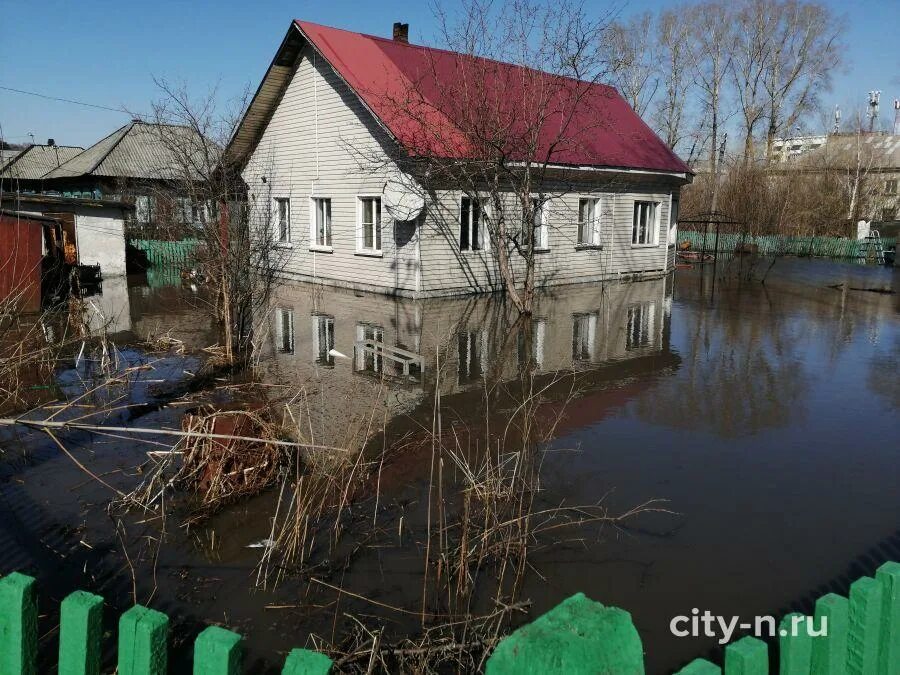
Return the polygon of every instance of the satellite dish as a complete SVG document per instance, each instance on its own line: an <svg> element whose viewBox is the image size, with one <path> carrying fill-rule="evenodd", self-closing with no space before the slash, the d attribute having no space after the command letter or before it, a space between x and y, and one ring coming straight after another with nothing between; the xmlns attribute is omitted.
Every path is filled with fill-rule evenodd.
<svg viewBox="0 0 900 675"><path fill-rule="evenodd" d="M412 177L397 170L388 180L383 191L383 202L386 210L393 219L400 221L412 221L417 219L424 209L425 203L424 197L421 193L421 188Z"/></svg>

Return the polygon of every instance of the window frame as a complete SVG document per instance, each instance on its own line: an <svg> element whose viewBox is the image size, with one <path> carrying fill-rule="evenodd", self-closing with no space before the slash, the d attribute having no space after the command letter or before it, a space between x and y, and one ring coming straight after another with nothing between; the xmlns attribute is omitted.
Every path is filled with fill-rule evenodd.
<svg viewBox="0 0 900 675"><path fill-rule="evenodd" d="M334 251L333 244L333 201L331 197L319 195L313 195L309 197L310 220L310 239L309 250L313 251L331 253ZM326 229L326 235L324 239L324 243L319 243L319 235L318 218L319 212L318 207L320 202L327 202L328 206Z"/></svg>
<svg viewBox="0 0 900 675"><path fill-rule="evenodd" d="M659 246L659 235L661 212L661 201L653 199L633 199L632 216L632 233L631 248L652 248ZM636 218L637 210L639 205L653 205L653 213L652 224L648 222L647 229L650 235L649 241L641 242L639 236L636 240L639 231L636 226Z"/></svg>
<svg viewBox="0 0 900 675"><path fill-rule="evenodd" d="M330 351L336 348L335 319L333 315L320 313L313 313L311 316L312 330L312 343L313 359L315 364L323 367L332 368L335 366L335 357L330 355ZM319 333L321 324L325 324L325 339L328 340L329 335L328 326L331 326L330 336L331 340L331 345L323 354Z"/></svg>
<svg viewBox="0 0 900 675"><path fill-rule="evenodd" d="M457 235L457 246L460 251L474 254L489 250L489 246L485 243L484 228L486 209L488 205L484 199L480 198L473 199L465 194L461 194L457 202L457 209L458 213L457 224L458 228ZM466 248L462 247L463 215L463 201L469 201L468 238L468 243ZM478 248L472 247L472 220L471 215L473 211L472 207L477 204L478 208L478 225L477 230L479 242Z"/></svg>
<svg viewBox="0 0 900 675"><path fill-rule="evenodd" d="M884 192L885 195L898 195L898 179L885 179L885 183Z"/></svg>
<svg viewBox="0 0 900 675"><path fill-rule="evenodd" d="M356 196L357 212L357 218L356 255L375 257L383 257L384 233L384 216L382 199L382 195L375 193L369 194L359 194ZM377 231L373 230L373 248L368 248L364 247L365 237L363 218L364 208L364 202L368 200L378 201L378 216L372 227L377 226Z"/></svg>
<svg viewBox="0 0 900 675"><path fill-rule="evenodd" d="M597 195L589 195L579 194L577 196L578 202L576 224L576 240L575 247L580 250L589 249L603 249L601 241L602 231L602 213L604 202L604 197ZM581 241L583 227L585 223L582 219L582 213L581 208L582 202L595 201L595 207L591 230L591 241Z"/></svg>
<svg viewBox="0 0 900 675"><path fill-rule="evenodd" d="M274 223L275 245L281 247L289 248L293 246L292 242L291 221L291 197L273 197L275 218ZM286 227L284 229L287 238L282 238L282 228L283 224L280 206L282 203L286 204Z"/></svg>

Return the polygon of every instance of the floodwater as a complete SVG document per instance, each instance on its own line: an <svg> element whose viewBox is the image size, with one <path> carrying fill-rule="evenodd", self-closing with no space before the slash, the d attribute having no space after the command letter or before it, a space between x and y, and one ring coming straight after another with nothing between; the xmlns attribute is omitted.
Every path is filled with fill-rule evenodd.
<svg viewBox="0 0 900 675"><path fill-rule="evenodd" d="M716 654L716 638L675 638L668 629L671 618L697 610L744 619L809 610L816 597L830 590L846 592L849 582L888 559L900 560L900 469L897 456L900 400L900 294L896 277L894 270L815 260L780 259L762 284L688 268L667 279L631 284L570 288L542 296L527 336L509 328L498 298L409 301L290 284L278 289L257 370L271 394L302 391L304 422L315 442L331 446L378 435L385 445L431 426L437 397L454 432L474 435L507 412L502 406L485 414L485 381L513 381L523 361L532 364L542 378L561 378L545 407L562 413L551 442L543 449L537 507L602 503L615 514L651 500L664 500L665 512L644 512L616 526L583 525L534 544L520 598L530 599L533 618L575 592L630 611L643 641L649 673L670 672L697 656ZM113 609L126 608L131 597L168 613L179 627L173 646L173 670L182 673L192 637L206 622L224 625L244 634L252 672L275 672L283 654L315 633L337 643L352 624L345 613L386 626L398 636L417 630L417 620L371 604L369 600L417 611L422 595L422 555L414 536L384 535L378 546L340 547L321 578L368 601L289 579L273 590L255 588L258 543L268 537L277 494L271 491L231 506L187 533L172 516L159 548L160 522L134 514L118 531L105 510L111 491L80 471L46 435L20 428L0 430L0 573L19 569L40 579L47 640L53 640L53 609L65 594L79 587L105 595ZM109 425L178 428L186 405L171 405L166 387L198 371L204 348L216 339L202 312L202 293L158 278L107 285L95 302L115 330L107 329L129 380L103 393L110 411L92 419ZM430 468L428 456L411 452L384 464L377 510L362 498L354 521L360 528L400 534L399 518L415 523L424 508ZM73 455L113 488L130 491L142 478L147 445L87 432L60 432L60 438ZM89 358L57 375L57 385L71 400L91 382ZM137 344L149 334L183 340L186 354L152 354ZM388 354L362 347L376 342L391 348ZM573 396L553 398L560 386Z"/></svg>

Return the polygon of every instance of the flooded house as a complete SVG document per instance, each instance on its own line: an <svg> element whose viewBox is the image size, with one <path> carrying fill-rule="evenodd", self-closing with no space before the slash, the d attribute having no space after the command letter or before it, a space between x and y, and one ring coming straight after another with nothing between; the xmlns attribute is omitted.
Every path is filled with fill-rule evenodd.
<svg viewBox="0 0 900 675"><path fill-rule="evenodd" d="M528 82L557 76L408 43L406 24L396 24L393 40L297 21L291 24L226 153L242 167L250 202L269 215L275 243L287 254L282 274L289 278L408 297L448 296L499 290L503 284L484 220L489 209L455 185L432 188L397 164L395 158L444 158L441 148L422 149L410 131L410 120L395 106L397 93L412 89L437 116L453 109L452 92L425 80L434 66L452 71L459 58L483 67L486 81L476 85L503 89L502 82ZM623 278L637 279L663 276L674 267L675 232L680 188L692 179L691 170L654 134L612 86L565 80L585 89L585 96L571 99L572 126L563 143L565 151L555 154L540 137L535 152L554 157L547 167L553 197L535 207L536 285L546 287ZM462 133L448 117L440 117L448 135ZM445 157L464 162L471 159L461 151ZM512 100L528 91L504 92Z"/></svg>
<svg viewBox="0 0 900 675"><path fill-rule="evenodd" d="M50 172L82 152L83 148L75 146L58 146L52 138L45 144L31 144L22 149L3 158L0 162L0 192L40 192L44 187L43 179Z"/></svg>
<svg viewBox="0 0 900 675"><path fill-rule="evenodd" d="M198 170L208 142L191 128L179 125L151 123L135 119L44 175L42 180L45 191L69 197L124 201L134 208L127 213L127 228L136 237L170 239L183 237L184 230L199 222L198 205L193 203L187 186L192 179L200 180L202 172Z"/></svg>

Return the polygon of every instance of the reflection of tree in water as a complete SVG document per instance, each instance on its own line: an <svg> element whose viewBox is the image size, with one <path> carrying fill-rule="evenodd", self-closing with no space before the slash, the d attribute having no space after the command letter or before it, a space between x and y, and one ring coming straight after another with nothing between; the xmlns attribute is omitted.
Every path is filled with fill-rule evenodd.
<svg viewBox="0 0 900 675"><path fill-rule="evenodd" d="M652 397L643 397L637 403L638 414L645 420L681 428L706 428L722 436L733 437L754 433L762 429L787 426L805 413L803 404L811 379L806 371L802 352L806 329L791 319L788 309L778 306L783 303L756 287L721 295L717 308L696 310L686 305L680 309L687 339L680 377L664 382Z"/></svg>

